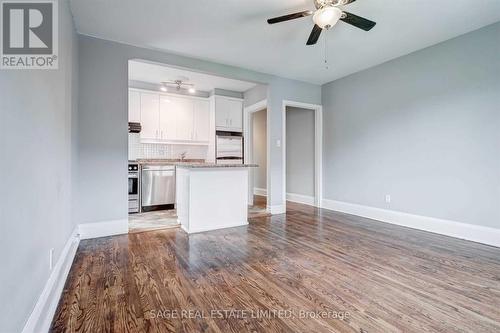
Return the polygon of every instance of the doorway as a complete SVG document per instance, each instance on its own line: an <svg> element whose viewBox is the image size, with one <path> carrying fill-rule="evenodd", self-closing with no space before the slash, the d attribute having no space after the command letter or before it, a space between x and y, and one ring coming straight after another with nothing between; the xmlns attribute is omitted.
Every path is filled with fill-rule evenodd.
<svg viewBox="0 0 500 333"><path fill-rule="evenodd" d="M250 214L253 215L266 212L267 208L267 108L253 113L250 116L252 136L251 136L252 144L250 148L251 149L252 163L257 164L258 167L252 169L253 176L253 180L250 186L252 188L253 198L253 204L250 209Z"/></svg>
<svg viewBox="0 0 500 333"><path fill-rule="evenodd" d="M291 101L283 101L282 118L283 187L283 200L286 204L287 201L321 207L322 195L322 105L309 104Z"/></svg>
<svg viewBox="0 0 500 333"><path fill-rule="evenodd" d="M314 205L314 178L314 143L314 110L295 107L287 107L286 128L286 190L286 200L310 205Z"/></svg>
<svg viewBox="0 0 500 333"><path fill-rule="evenodd" d="M245 163L258 164L258 168L252 168L249 173L249 191L248 196L250 208L249 213L249 217L265 215L269 215L268 203L269 183L269 130L268 123L269 115L267 109L267 100L263 100L250 106L244 108L244 153Z"/></svg>

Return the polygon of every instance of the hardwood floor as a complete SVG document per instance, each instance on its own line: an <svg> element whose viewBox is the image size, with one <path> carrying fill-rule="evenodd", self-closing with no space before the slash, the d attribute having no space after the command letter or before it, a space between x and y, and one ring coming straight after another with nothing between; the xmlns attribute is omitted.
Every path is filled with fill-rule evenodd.
<svg viewBox="0 0 500 333"><path fill-rule="evenodd" d="M254 195L254 201L253 206L249 206L248 213L248 218L251 219L261 217L267 217L272 215L267 211L267 198L263 196Z"/></svg>
<svg viewBox="0 0 500 333"><path fill-rule="evenodd" d="M287 215L253 218L248 226L227 229L187 236L180 228L96 239L81 242L51 327L53 332L325 332L500 332L500 249L493 247L378 222L372 220L296 204L288 203ZM285 310L275 312L263 310Z"/></svg>

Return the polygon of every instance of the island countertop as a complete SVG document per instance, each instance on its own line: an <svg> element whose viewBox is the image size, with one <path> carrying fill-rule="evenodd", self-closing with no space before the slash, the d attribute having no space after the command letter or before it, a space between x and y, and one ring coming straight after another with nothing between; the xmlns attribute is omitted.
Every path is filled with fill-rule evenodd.
<svg viewBox="0 0 500 333"><path fill-rule="evenodd" d="M206 162L202 160L196 159L189 159L183 161L179 159L139 159L134 161L128 161L133 163L134 162L143 165L172 165L177 167L190 168L247 168L258 167L258 164L218 164L211 162Z"/></svg>
<svg viewBox="0 0 500 333"><path fill-rule="evenodd" d="M175 162L177 163L173 163L176 167L181 168L251 168L258 167L258 165L256 164L226 164L204 163L200 163L180 162Z"/></svg>

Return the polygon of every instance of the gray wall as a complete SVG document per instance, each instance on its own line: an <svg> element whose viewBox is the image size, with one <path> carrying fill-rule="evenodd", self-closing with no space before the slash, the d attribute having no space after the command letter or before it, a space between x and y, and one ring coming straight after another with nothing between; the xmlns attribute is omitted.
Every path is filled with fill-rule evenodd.
<svg viewBox="0 0 500 333"><path fill-rule="evenodd" d="M254 188L267 189L266 179L267 165L267 110L263 110L253 113L252 117L253 123L253 131L252 135L253 143L253 163L257 164L260 166L254 169Z"/></svg>
<svg viewBox="0 0 500 333"><path fill-rule="evenodd" d="M310 196L314 196L315 184L314 178L315 174L315 156L314 152L315 146L314 142L315 136L315 123L314 110L292 107L287 107L286 116L286 192L289 193Z"/></svg>
<svg viewBox="0 0 500 333"><path fill-rule="evenodd" d="M270 123L273 141L281 137L281 107L283 98L308 103L321 103L321 86L276 77L243 69L132 46L85 36L79 36L80 57L79 142L79 197L78 214L80 223L96 222L111 220L126 220L127 216L127 88L128 82L127 65L129 59L140 59L183 67L236 79L268 84L269 110L272 114ZM270 201L272 205L282 205L282 160L281 148L274 146L271 151L271 186Z"/></svg>
<svg viewBox="0 0 500 333"><path fill-rule="evenodd" d="M248 90L243 94L244 98L244 106L246 107L254 104L263 100L267 99L268 93L268 86L263 84L260 84Z"/></svg>
<svg viewBox="0 0 500 333"><path fill-rule="evenodd" d="M500 22L487 27L322 86L324 113L324 198L492 227L500 228ZM393 196L390 204L385 203L385 194Z"/></svg>
<svg viewBox="0 0 500 333"><path fill-rule="evenodd" d="M282 148L277 146L276 141L282 139L282 114L283 100L289 100L302 102L312 104L321 104L321 89L316 89L313 85L301 83L280 78L274 78L269 84L269 88L267 109L270 114L268 126L270 126L270 139L271 143L270 156L270 179L268 179L271 189L271 198L268 197L268 205L274 206L284 204L283 200L284 194L282 193L283 183L283 173Z"/></svg>
<svg viewBox="0 0 500 333"><path fill-rule="evenodd" d="M71 214L72 199L74 190L71 182L75 180L76 136L77 45L71 16L66 1L59 1L59 70L0 70L0 155L2 159L0 165L2 184L0 191L0 251L3 255L0 289L0 332L20 332L34 307L49 277L49 249L54 248L54 261L57 261L65 244L75 227Z"/></svg>

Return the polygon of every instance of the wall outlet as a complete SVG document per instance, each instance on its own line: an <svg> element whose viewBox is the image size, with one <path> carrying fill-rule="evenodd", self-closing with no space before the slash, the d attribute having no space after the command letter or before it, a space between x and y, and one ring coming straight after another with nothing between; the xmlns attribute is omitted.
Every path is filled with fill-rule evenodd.
<svg viewBox="0 0 500 333"><path fill-rule="evenodd" d="M276 147L279 147L277 148L281 147L281 141L282 140L278 139L276 141Z"/></svg>
<svg viewBox="0 0 500 333"><path fill-rule="evenodd" d="M385 201L386 203L390 203L391 201L391 195L387 194L385 196Z"/></svg>
<svg viewBox="0 0 500 333"><path fill-rule="evenodd" d="M49 269L52 270L53 268L53 262L54 248L51 248L49 251Z"/></svg>

